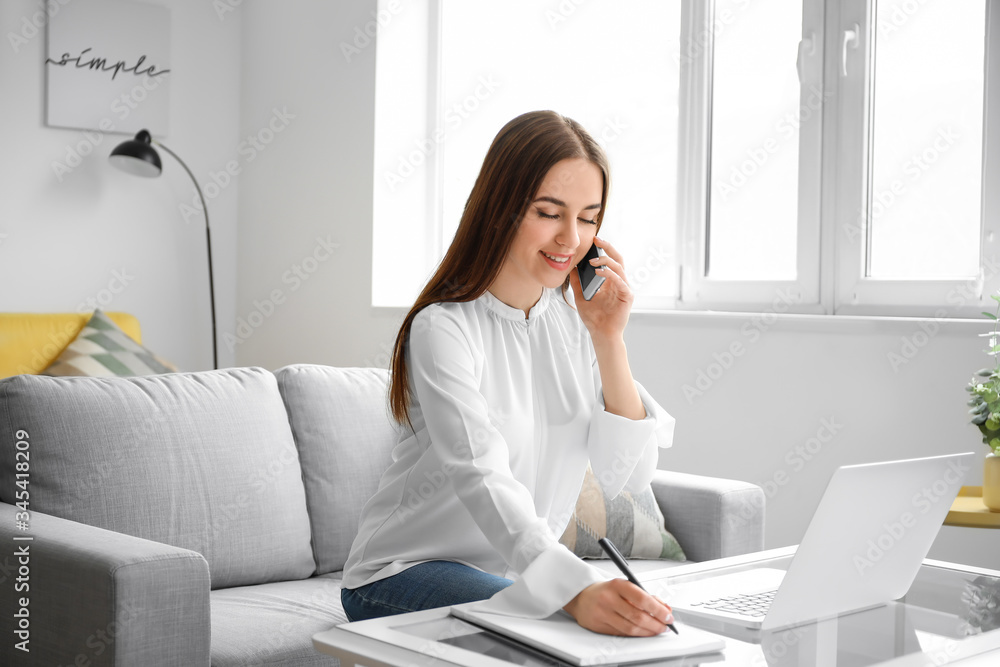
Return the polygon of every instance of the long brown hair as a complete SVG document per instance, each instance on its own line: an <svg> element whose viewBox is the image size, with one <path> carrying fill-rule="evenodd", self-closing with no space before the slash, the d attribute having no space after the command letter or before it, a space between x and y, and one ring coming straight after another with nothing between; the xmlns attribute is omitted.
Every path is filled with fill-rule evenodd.
<svg viewBox="0 0 1000 667"><path fill-rule="evenodd" d="M603 175L601 208L596 217L599 229L605 210L610 183L608 162L604 151L579 123L552 111L534 111L518 116L506 124L493 140L467 202L453 240L439 267L420 294L404 320L398 333L390 362L391 376L389 403L394 418L400 423L409 423L410 390L405 351L414 317L428 305L441 302L466 302L480 297L497 277L526 211L550 169L563 159L584 158L598 166ZM563 286L564 296L569 282L568 277Z"/></svg>

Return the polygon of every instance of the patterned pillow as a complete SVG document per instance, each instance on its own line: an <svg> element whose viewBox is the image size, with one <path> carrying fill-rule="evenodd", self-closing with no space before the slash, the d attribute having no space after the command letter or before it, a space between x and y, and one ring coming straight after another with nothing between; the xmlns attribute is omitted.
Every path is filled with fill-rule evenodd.
<svg viewBox="0 0 1000 667"><path fill-rule="evenodd" d="M607 558L597 541L602 537L608 537L626 558L686 560L684 553L674 536L665 530L663 517L650 487L637 494L624 491L612 500L605 495L592 471L588 466L574 515L559 541L581 558Z"/></svg>
<svg viewBox="0 0 1000 667"><path fill-rule="evenodd" d="M158 357L128 336L101 310L97 309L85 326L54 362L40 374L50 376L65 376L122 377L174 372L178 370L174 365Z"/></svg>

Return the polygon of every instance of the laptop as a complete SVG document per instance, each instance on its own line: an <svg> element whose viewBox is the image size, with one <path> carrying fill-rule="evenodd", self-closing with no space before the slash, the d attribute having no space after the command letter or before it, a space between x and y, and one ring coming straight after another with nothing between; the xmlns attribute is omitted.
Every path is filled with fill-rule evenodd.
<svg viewBox="0 0 1000 667"><path fill-rule="evenodd" d="M787 571L771 568L762 568L675 585L651 582L651 588L675 610L687 615L751 629L773 630L884 605L903 596L910 587L943 522L975 457L969 453L841 467L833 474Z"/></svg>

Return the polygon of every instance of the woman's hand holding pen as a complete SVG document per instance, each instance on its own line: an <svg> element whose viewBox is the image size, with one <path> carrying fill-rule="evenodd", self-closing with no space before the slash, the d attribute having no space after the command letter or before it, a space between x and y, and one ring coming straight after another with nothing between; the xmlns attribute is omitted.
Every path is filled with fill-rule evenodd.
<svg viewBox="0 0 1000 667"><path fill-rule="evenodd" d="M592 584L583 590L563 608L573 616L582 627L592 631L610 635L629 636L653 636L663 633L667 628L667 624L673 622L671 608L658 598L642 590L626 580L616 578L609 581Z"/></svg>
<svg viewBox="0 0 1000 667"><path fill-rule="evenodd" d="M628 320L634 297L626 278L621 254L608 242L596 236L593 242L607 254L590 261L597 270L597 275L604 277L605 282L589 302L583 298L579 276L576 270L571 270L570 279L574 292L577 309L596 346L605 341L620 340Z"/></svg>

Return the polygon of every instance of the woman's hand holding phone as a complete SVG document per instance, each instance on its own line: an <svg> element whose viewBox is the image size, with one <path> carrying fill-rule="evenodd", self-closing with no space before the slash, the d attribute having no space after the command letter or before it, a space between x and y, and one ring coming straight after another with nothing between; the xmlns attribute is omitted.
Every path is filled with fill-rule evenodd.
<svg viewBox="0 0 1000 667"><path fill-rule="evenodd" d="M570 279L578 312L596 345L603 340L621 339L628 320L634 297L626 278L621 254L608 242L595 236L594 244L604 251L604 255L590 261L597 271L598 276L605 278L604 282L590 300L584 299L579 270L571 271Z"/></svg>

